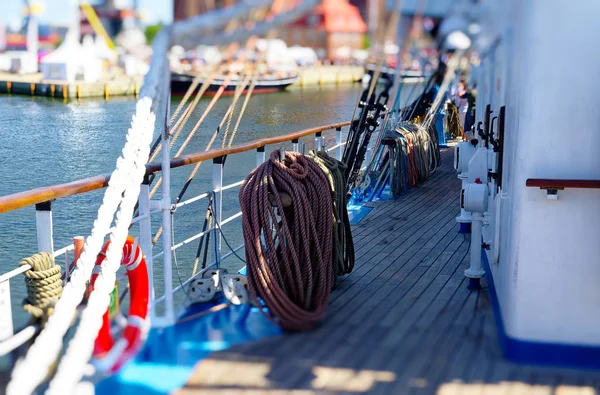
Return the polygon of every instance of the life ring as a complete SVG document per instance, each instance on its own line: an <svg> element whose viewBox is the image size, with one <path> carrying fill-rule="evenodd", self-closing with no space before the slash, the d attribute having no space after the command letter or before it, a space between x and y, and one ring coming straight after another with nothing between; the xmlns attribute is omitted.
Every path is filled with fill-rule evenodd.
<svg viewBox="0 0 600 395"><path fill-rule="evenodd" d="M130 307L126 325L122 332L121 338L115 342L110 332L111 328L109 316L109 309L104 313L102 326L95 341L93 355L98 369L105 372L114 373L127 361L136 354L143 343L147 331L146 322L148 310L149 284L145 257L141 249L132 237L128 236L123 248L123 254L120 265L126 267L130 288ZM110 239L98 255L91 279L92 289L99 274L101 266L106 257L107 250L110 243Z"/></svg>

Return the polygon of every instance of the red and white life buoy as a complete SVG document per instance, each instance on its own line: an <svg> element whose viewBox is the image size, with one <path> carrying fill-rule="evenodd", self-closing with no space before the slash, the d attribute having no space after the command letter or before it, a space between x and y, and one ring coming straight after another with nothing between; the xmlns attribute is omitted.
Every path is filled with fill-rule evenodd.
<svg viewBox="0 0 600 395"><path fill-rule="evenodd" d="M142 250L132 237L128 236L123 248L123 256L120 264L126 268L130 287L130 308L126 326L123 330L121 338L115 342L111 335L111 329L108 308L103 317L103 324L96 338L93 355L100 370L110 373L118 371L123 364L136 354L143 343L146 333L146 320L148 311L149 285L146 263ZM103 262L106 258L106 253L110 240L104 246L97 258L91 281L93 288Z"/></svg>

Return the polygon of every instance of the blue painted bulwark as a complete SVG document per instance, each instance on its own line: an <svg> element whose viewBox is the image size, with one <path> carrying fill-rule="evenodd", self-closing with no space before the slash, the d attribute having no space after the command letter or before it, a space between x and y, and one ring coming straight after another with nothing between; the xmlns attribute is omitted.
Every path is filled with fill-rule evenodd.
<svg viewBox="0 0 600 395"><path fill-rule="evenodd" d="M459 223L459 233L464 234L470 234L471 232L471 223Z"/></svg>
<svg viewBox="0 0 600 395"><path fill-rule="evenodd" d="M350 222L351 225L355 225L359 224L360 221L366 217L369 212L373 209L373 207L361 206L357 206L359 205L354 206L348 205L348 214Z"/></svg>
<svg viewBox="0 0 600 395"><path fill-rule="evenodd" d="M478 290L482 288L481 285L480 278L469 278L468 290L469 289L474 290Z"/></svg>
<svg viewBox="0 0 600 395"><path fill-rule="evenodd" d="M508 336L505 330L497 293L495 287L489 264L485 250L482 249L482 258L485 270L488 287L496 323L497 334L500 347L506 359L515 363L551 366L557 366L592 369L596 369L600 368L600 347L562 344L519 340Z"/></svg>
<svg viewBox="0 0 600 395"><path fill-rule="evenodd" d="M169 327L151 329L144 347L135 359L124 365L119 373L107 378L96 385L96 393L115 395L127 394L146 395L166 395L184 386L192 373L196 363L205 358L212 352L228 349L234 345L281 334L281 330L261 313L258 308L245 305L233 306L203 315L209 309L225 301L220 300L211 303L192 305L180 318L180 323Z"/></svg>

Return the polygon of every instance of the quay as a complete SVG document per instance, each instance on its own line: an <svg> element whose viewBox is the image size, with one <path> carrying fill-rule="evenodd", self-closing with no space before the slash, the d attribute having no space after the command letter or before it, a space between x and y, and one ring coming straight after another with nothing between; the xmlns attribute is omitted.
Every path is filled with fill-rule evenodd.
<svg viewBox="0 0 600 395"><path fill-rule="evenodd" d="M15 94L33 96L42 96L69 99L91 98L95 97L108 99L113 96L128 96L137 97L144 77L128 77L120 76L114 79L96 83L77 82L73 83L58 81L42 80L41 74L22 77L17 75L6 73L0 73L0 94ZM360 66L320 66L301 69L298 81L291 86L296 87L353 83L361 80L364 74L364 68Z"/></svg>
<svg viewBox="0 0 600 395"><path fill-rule="evenodd" d="M364 67L360 66L323 66L304 68L300 70L299 81L291 86L330 85L331 84L352 83L361 81L365 73Z"/></svg>
<svg viewBox="0 0 600 395"><path fill-rule="evenodd" d="M125 77L123 76L103 82L94 83L80 82L73 83L62 81L42 80L41 74L37 74L23 77L3 72L0 76L0 94L16 94L34 96L42 96L66 99L74 99L98 97L102 97L107 99L113 96L128 96L137 97L144 77Z"/></svg>
<svg viewBox="0 0 600 395"><path fill-rule="evenodd" d="M331 296L328 316L320 327L310 332L284 335L235 346L225 351L214 353L197 364L185 387L178 391L177 395L222 393L235 394L355 394L364 393L402 395L441 394L513 395L522 394L565 395L595 395L600 384L600 372L570 369L518 365L505 361L500 350L488 285L483 281L481 290L469 290L463 271L469 267L469 235L459 234L455 218L459 213L458 198L461 185L452 166L452 150L442 149L442 165L427 182L412 189L396 200L375 203L366 218L353 228L357 257L355 271L339 281Z"/></svg>

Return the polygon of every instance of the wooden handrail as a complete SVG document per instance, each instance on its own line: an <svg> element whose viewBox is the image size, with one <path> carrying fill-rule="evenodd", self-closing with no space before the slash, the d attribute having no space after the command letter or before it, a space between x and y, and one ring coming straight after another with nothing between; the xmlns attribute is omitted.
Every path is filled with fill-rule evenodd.
<svg viewBox="0 0 600 395"><path fill-rule="evenodd" d="M600 180L594 180L586 179L588 180L572 179L526 179L526 187L537 187L541 189L551 189L562 190L567 188L578 189L600 189Z"/></svg>
<svg viewBox="0 0 600 395"><path fill-rule="evenodd" d="M110 179L110 175L100 175L63 184L38 188L5 196L0 197L0 214L37 204L57 199L88 192L106 187ZM224 156L248 151L268 145L278 144L321 132L349 126L351 121L321 126L302 130L279 136L252 141L227 148L210 150L176 157L171 160L171 168L176 168ZM146 165L146 175L161 171L161 163L150 163Z"/></svg>

